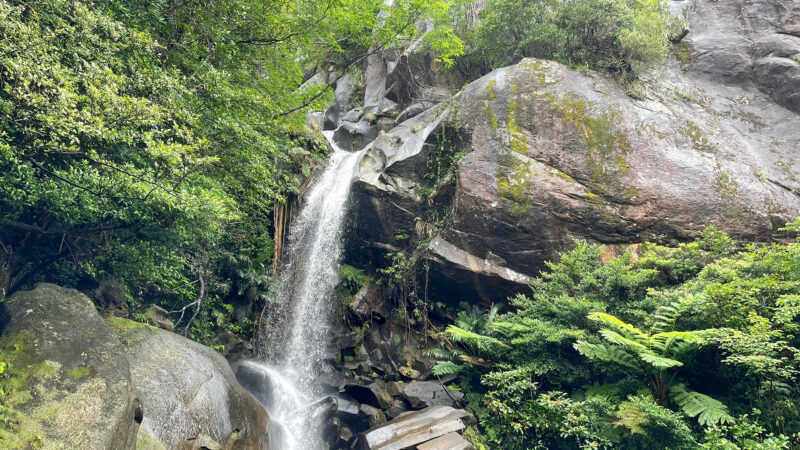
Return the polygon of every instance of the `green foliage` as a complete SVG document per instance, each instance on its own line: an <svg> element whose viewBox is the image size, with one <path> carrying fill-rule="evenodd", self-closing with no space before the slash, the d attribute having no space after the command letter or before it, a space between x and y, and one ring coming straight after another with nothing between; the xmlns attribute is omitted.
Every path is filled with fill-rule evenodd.
<svg viewBox="0 0 800 450"><path fill-rule="evenodd" d="M800 365L800 242L743 245L710 226L694 241L671 248L643 243L634 254L625 254L602 263L600 247L577 241L574 250L560 255L531 285L532 293L511 298L512 311L498 316L475 336L464 336L491 345L492 350L479 360L456 359L453 352L434 355L441 360L456 364L442 367L461 376L461 386L472 405L479 400L487 407L475 410L489 443L505 448L529 448L535 445L577 447L571 435L548 440L546 429L556 424L538 425L542 413L535 406L542 393L567 392L594 426L592 433L621 448L787 448L799 445L800 411L796 403ZM568 419L556 416L553 420L567 428ZM534 380L541 393L534 394L530 387Z"/></svg>
<svg viewBox="0 0 800 450"><path fill-rule="evenodd" d="M614 424L620 427L625 427L631 431L631 435L624 438L625 446L629 448L689 449L697 448L696 439L680 414L671 411L655 403L650 396L630 396L627 401L621 403L616 415L618 419Z"/></svg>
<svg viewBox="0 0 800 450"><path fill-rule="evenodd" d="M382 0L270 1L239 0L209 3L115 0L3 0L0 4L0 246L0 293L6 295L43 279L70 286L88 286L110 278L122 283L129 302L117 306L134 318L154 302L172 312L178 330L195 339L218 346L232 333L238 340L250 338L272 281L272 209L276 202L286 202L327 151L318 133L306 124L306 111L325 107L331 95L331 84L305 84L308 71L354 71L372 49L382 49L417 40L427 30L422 47L432 49L446 65L463 49L446 21L450 1L398 0L386 9ZM429 21L435 25L432 30L417 25Z"/></svg>
<svg viewBox="0 0 800 450"><path fill-rule="evenodd" d="M699 423L704 426L729 423L733 422L733 418L729 415L727 407L721 402L709 396L688 390L683 384L678 384L670 387L670 394L671 398L681 410L685 414L689 417L696 417Z"/></svg>
<svg viewBox="0 0 800 450"><path fill-rule="evenodd" d="M464 59L465 65L481 62L492 69L513 63L524 57L554 59L578 67L588 67L616 73L636 75L644 66L662 61L668 53L669 46L668 37L672 21L666 2L659 0L576 0L569 1L545 0L528 1L517 0L490 0L481 14L479 27L474 32L474 40Z"/></svg>
<svg viewBox="0 0 800 450"><path fill-rule="evenodd" d="M351 296L358 292L361 288L367 284L369 278L362 270L346 264L340 267L339 272L339 278L341 286L349 292Z"/></svg>
<svg viewBox="0 0 800 450"><path fill-rule="evenodd" d="M610 443L600 432L598 423L587 413L586 403L572 401L562 393L554 392L537 394L537 387L530 379L530 372L525 370L507 371L489 373L482 378L482 382L490 390L484 399L488 412L482 422L488 442L498 448L515 449L557 449L580 448L585 449L610 447Z"/></svg>

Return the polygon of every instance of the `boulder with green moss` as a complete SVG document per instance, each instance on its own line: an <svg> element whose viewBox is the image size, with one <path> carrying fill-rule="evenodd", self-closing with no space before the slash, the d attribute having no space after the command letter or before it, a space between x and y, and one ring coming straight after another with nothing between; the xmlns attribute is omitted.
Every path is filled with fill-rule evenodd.
<svg viewBox="0 0 800 450"><path fill-rule="evenodd" d="M489 302L516 292L527 292L529 280L578 237L602 244L629 244L646 241L672 244L694 238L710 223L742 240L763 240L780 236L779 228L800 214L800 151L800 116L747 87L730 86L684 71L678 61L670 60L661 70L628 86L609 75L571 68L552 61L526 59L515 65L498 69L467 85L457 96L379 136L367 149L354 187L356 236L364 242L354 242L348 248L371 250L370 261L392 261L386 255L417 250L427 265L423 282L432 297ZM455 155L455 170L436 172L437 180L425 178L445 155ZM414 230L405 240L397 240L398 230ZM425 133L407 133L408 126L420 127ZM348 261L364 257L351 250Z"/></svg>
<svg viewBox="0 0 800 450"><path fill-rule="evenodd" d="M129 366L119 340L107 323L99 316L92 301L77 291L42 282L30 291L16 293L2 304L2 336L0 340L0 360L8 365L0 380L3 390L2 403L4 408L0 415L7 425L0 430L0 448L87 449L134 449L141 412L132 384Z"/></svg>

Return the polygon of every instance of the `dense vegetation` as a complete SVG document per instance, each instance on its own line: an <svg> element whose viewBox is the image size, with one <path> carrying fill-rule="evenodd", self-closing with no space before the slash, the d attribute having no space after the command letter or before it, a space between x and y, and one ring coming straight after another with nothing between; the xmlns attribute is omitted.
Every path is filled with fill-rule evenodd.
<svg viewBox="0 0 800 450"><path fill-rule="evenodd" d="M290 197L326 150L318 134L306 125L305 112L323 108L330 100L329 84L302 85L314 72L333 70L330 81L343 72L355 69L371 50L390 47L415 36L418 22L430 20L439 26L425 40L446 64L461 51L460 41L444 23L449 3L414 0L395 1L389 18L380 20L380 0L279 1L141 2L122 0L3 0L0 7L0 298L42 280L90 290L110 284L118 295L101 306L121 308L134 318L145 320L143 300L174 312L180 330L210 344L224 331L247 338L271 280L273 205Z"/></svg>
<svg viewBox="0 0 800 450"><path fill-rule="evenodd" d="M491 448L591 448L606 447L643 448L796 448L800 443L800 412L797 379L800 367L800 242L765 244L740 244L713 228L707 228L700 240L673 248L649 244L603 263L599 246L579 241L532 284L532 293L511 298L507 314L498 314L498 306L487 312L463 311L442 335L442 347L432 352L439 360L435 370L438 374L457 373L471 408L479 417ZM800 232L800 221L788 226L787 231Z"/></svg>
<svg viewBox="0 0 800 450"><path fill-rule="evenodd" d="M44 280L89 291L117 285L122 300L96 295L99 305L144 322L151 304L163 306L184 334L228 352L231 342L249 340L273 280L273 208L291 198L327 151L317 131L306 123L306 112L324 109L331 99L330 87L341 73L359 70L368 54L416 39L425 20L436 25L423 39L445 68L459 71L468 80L526 57L554 59L575 67L599 69L629 81L666 56L678 23L668 15L664 0L489 0L476 25L462 21L466 1L396 0L388 17L380 15L383 0L244 0L199 2L108 0L0 0L0 298ZM481 440L490 448L788 448L800 446L800 408L797 404L800 336L800 242L744 245L709 227L699 240L672 249L649 243L604 263L598 246L579 241L532 284L532 291L485 311L465 306L439 338L437 375L456 374L471 409L480 419ZM368 271L407 298L415 256L397 252L390 267ZM433 158L425 181L433 187L459 156L444 152L443 162ZM362 271L346 266L341 288L349 299L367 279ZM443 224L448 213L436 208L431 223ZM329 74L322 84L304 84L317 73ZM430 311L416 311L419 321ZM787 232L800 232L797 222Z"/></svg>
<svg viewBox="0 0 800 450"><path fill-rule="evenodd" d="M461 28L461 35L467 47L465 54L457 60L459 69L469 76L479 75L489 70L515 63L524 57L532 57L557 60L569 65L606 71L629 79L636 76L647 66L662 61L669 50L669 39L677 34L681 26L680 20L670 15L667 2L660 0L490 0L481 14L478 26Z"/></svg>
<svg viewBox="0 0 800 450"><path fill-rule="evenodd" d="M465 25L464 11L472 2L406 0L394 2L389 15L381 15L383 0L174 2L137 2L126 0L5 0L0 3L0 269L0 295L7 295L43 280L103 293L96 296L102 307L123 309L126 315L146 321L146 305L156 304L173 313L180 330L202 341L215 344L220 333L249 338L272 281L274 204L286 202L327 151L319 134L306 123L306 111L324 109L331 97L330 88L340 74L359 70L369 53L416 39L426 21L435 25L423 38L445 67L457 67L475 76L528 55L625 74L665 56L669 26L663 2L654 0L554 1L491 0L481 14L479 26ZM314 73L330 73L326 83L304 84Z"/></svg>

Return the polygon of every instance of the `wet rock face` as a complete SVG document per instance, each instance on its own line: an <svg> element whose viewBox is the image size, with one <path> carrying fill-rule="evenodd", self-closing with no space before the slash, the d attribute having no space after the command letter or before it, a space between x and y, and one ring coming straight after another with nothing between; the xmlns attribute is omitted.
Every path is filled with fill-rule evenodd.
<svg viewBox="0 0 800 450"><path fill-rule="evenodd" d="M117 330L125 341L135 388L142 405L143 417L141 429L145 431L150 439L167 448L218 448L267 449L268 416L261 404L237 382L233 372L224 357L209 348L171 332L118 319Z"/></svg>
<svg viewBox="0 0 800 450"><path fill-rule="evenodd" d="M14 437L18 442L1 441L0 448L25 448L33 445L48 448L103 448L134 449L141 413L132 385L130 370L121 345L111 328L100 318L92 302L78 291L41 282L31 291L17 293L2 304L2 336L0 343L3 353L13 355L13 364L24 373L24 383L33 398L16 406L23 414Z"/></svg>
<svg viewBox="0 0 800 450"><path fill-rule="evenodd" d="M497 70L469 84L458 97L440 95L433 100L397 95L390 86L403 58L375 62L367 73L368 101L373 111L384 99L401 103L394 128L381 130L367 148L353 192L357 239L348 258L374 265L390 264L384 255L414 249L421 242L428 242L423 256L429 264L428 282L434 296L487 303L527 289L527 284L557 252L569 249L576 237L603 244L631 244L648 240L669 244L692 239L709 223L743 240L763 240L775 235L777 228L800 214L800 151L800 130L800 3L794 0L670 1L673 13L686 16L690 29L663 66L641 79L641 91L630 96L625 86L602 74L572 71L557 63L531 60ZM445 177L432 186L423 176L439 156L436 149L446 128L458 129L459 139L448 141L460 155L457 176ZM435 227L429 213L438 206L449 211L449 222ZM438 77L423 74L426 83L440 92L453 85ZM410 234L408 242L394 236ZM369 80L373 71L380 80Z"/></svg>
<svg viewBox="0 0 800 450"><path fill-rule="evenodd" d="M671 242L692 238L705 224L712 223L738 237L755 240L768 238L784 223L800 214L799 181L790 167L800 167L798 116L779 107L767 108L769 104L746 91L717 87L717 95L693 101L670 93L675 86L655 84L646 100L634 100L616 83L598 75L577 73L553 62L525 60L515 66L497 70L470 85L463 93L458 117L471 142L471 153L459 162L459 177L452 224L441 234L447 241L480 258L493 259L524 274L534 274L555 252L567 248L574 237L581 237L608 244L647 241Z"/></svg>
<svg viewBox="0 0 800 450"><path fill-rule="evenodd" d="M693 2L687 0L672 2L677 6L688 8L691 15L691 29L686 41L695 55L692 71L712 77L717 81L755 86L778 103L795 112L800 112L800 12L800 4L794 0L742 0Z"/></svg>

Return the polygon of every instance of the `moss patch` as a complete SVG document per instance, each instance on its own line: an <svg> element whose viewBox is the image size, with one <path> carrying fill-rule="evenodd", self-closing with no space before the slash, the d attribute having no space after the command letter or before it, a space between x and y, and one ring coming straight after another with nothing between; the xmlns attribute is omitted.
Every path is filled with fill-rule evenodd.
<svg viewBox="0 0 800 450"><path fill-rule="evenodd" d="M672 45L672 52L680 63L683 70L687 70L696 57L696 53L692 46L687 42L680 42Z"/></svg>
<svg viewBox="0 0 800 450"><path fill-rule="evenodd" d="M0 418L5 423L5 427L0 427L0 448L19 448L34 447L41 439L41 432L29 432L23 426L28 420L21 408L33 400L28 381L35 369L31 370L29 348L32 337L22 332L10 337L4 337L0 342L0 361L6 362L6 369L0 377L0 386L2 386L2 395L0 401L3 407L0 413Z"/></svg>
<svg viewBox="0 0 800 450"><path fill-rule="evenodd" d="M630 200L638 193L636 189L625 185L623 177L629 174L630 168L626 158L630 149L630 144L625 133L619 130L616 125L621 119L620 113L613 111L605 111L598 115L590 113L594 105L570 95L559 98L551 94L547 94L545 98L550 101L550 105L560 116L563 122L571 124L577 129L586 146L586 159L589 171L591 190L599 193L604 196L608 195L617 197L623 200Z"/></svg>
<svg viewBox="0 0 800 450"><path fill-rule="evenodd" d="M498 121L492 109L491 104L487 103L485 107L485 113L489 121L490 126L493 131L496 131L498 126Z"/></svg>
<svg viewBox="0 0 800 450"><path fill-rule="evenodd" d="M76 388L75 382L89 376L90 368L80 367L69 372L70 378L65 377L60 363L53 361L35 362L31 353L33 337L23 332L10 337L4 337L0 342L0 359L8 364L0 379L2 390L0 418L6 425L0 428L0 448L31 448L50 449L73 448L93 448L97 446L97 436L105 419L102 410L103 403L102 396L106 389L105 382L100 379L91 379Z"/></svg>
<svg viewBox="0 0 800 450"><path fill-rule="evenodd" d="M711 143L703 134L698 125L691 121L687 121L687 126L685 130L686 134L690 141L693 149L704 153L717 154L718 150L716 146Z"/></svg>
<svg viewBox="0 0 800 450"><path fill-rule="evenodd" d="M84 366L79 366L69 372L69 376L75 380L79 380L83 379L87 377L91 374L91 368Z"/></svg>
<svg viewBox="0 0 800 450"><path fill-rule="evenodd" d="M530 69L534 72L533 80L537 85L545 86L554 84L556 83L552 81L548 83L546 75L547 74L546 70L540 61L531 60L527 60L520 63L520 66Z"/></svg>
<svg viewBox="0 0 800 450"><path fill-rule="evenodd" d="M518 103L512 98L507 107L507 126L509 133L509 144L511 151L511 155L505 155L499 162L512 170L508 172L504 172L498 168L498 196L514 203L507 209L512 217L520 218L529 210L530 204L526 192L530 187L531 183L530 176L532 163L527 160L528 143L526 134L518 126ZM516 87L512 87L512 94L517 92Z"/></svg>
<svg viewBox="0 0 800 450"><path fill-rule="evenodd" d="M123 345L128 346L135 344L142 341L147 338L150 333L155 332L156 328L150 325L114 316L107 316L106 320L112 328L114 332L119 338Z"/></svg>

